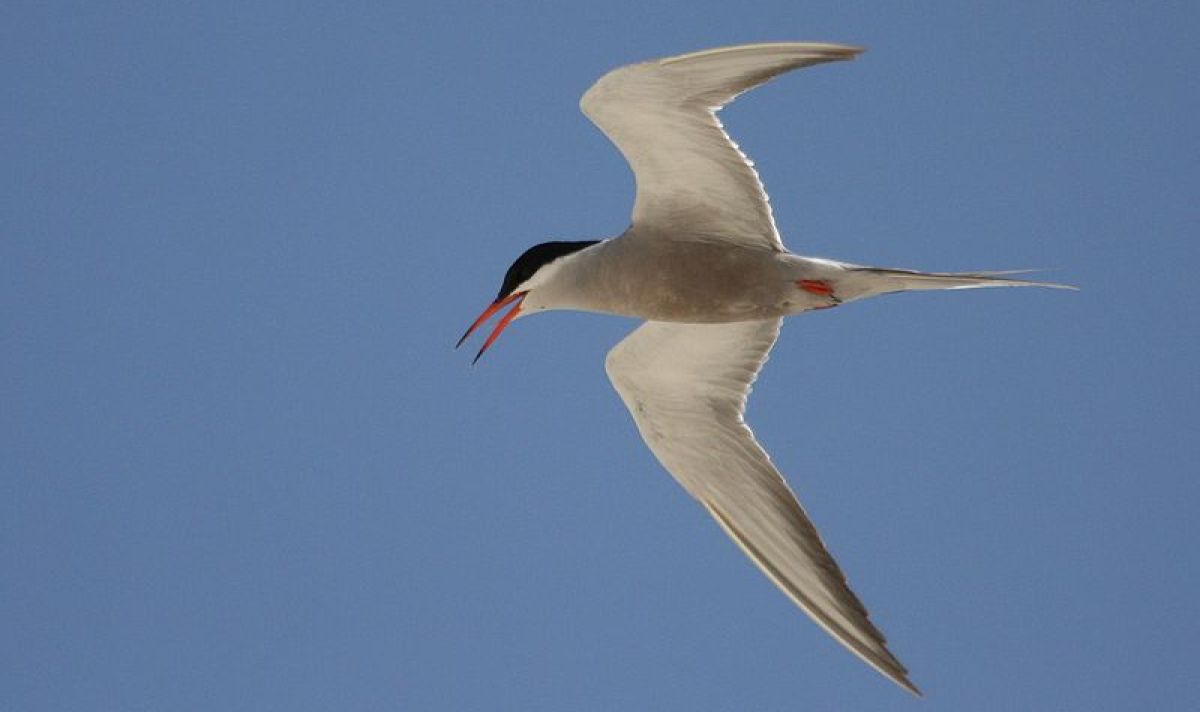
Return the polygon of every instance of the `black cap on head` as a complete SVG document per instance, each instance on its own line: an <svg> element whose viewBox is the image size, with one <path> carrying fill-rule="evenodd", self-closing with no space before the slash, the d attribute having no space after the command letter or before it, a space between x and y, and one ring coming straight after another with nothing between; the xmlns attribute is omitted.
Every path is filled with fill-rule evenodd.
<svg viewBox="0 0 1200 712"><path fill-rule="evenodd" d="M497 300L502 299L511 293L518 286L529 279L543 266L559 258L595 244L600 241L558 241L541 243L530 248L523 253L515 260L506 273L498 295Z"/></svg>

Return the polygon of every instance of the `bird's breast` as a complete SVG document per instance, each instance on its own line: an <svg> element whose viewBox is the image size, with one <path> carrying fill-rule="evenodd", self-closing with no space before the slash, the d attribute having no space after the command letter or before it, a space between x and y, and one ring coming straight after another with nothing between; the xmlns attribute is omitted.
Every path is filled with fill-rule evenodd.
<svg viewBox="0 0 1200 712"><path fill-rule="evenodd" d="M718 243L667 240L659 238L632 240L618 238L605 244L587 264L580 264L579 290L591 304L582 308L651 320L698 323L716 323L777 317L792 311L789 301L796 291L789 278L789 267L778 253Z"/></svg>

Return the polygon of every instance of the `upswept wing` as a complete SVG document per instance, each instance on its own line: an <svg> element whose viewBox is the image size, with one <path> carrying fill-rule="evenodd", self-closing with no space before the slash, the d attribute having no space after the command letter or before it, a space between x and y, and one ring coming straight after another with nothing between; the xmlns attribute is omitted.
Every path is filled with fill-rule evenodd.
<svg viewBox="0 0 1200 712"><path fill-rule="evenodd" d="M888 650L883 634L874 626L803 509L743 419L747 395L779 333L781 319L710 325L646 322L609 352L605 368L651 451L683 487L696 498L772 581L829 633L857 655L905 689L921 694L908 678L906 669Z"/></svg>
<svg viewBox="0 0 1200 712"><path fill-rule="evenodd" d="M621 151L635 174L637 190L632 219L634 228L651 233L669 229L673 239L732 240L751 246L775 250L783 250L764 188L751 163L724 130L715 113L740 94L790 70L826 62L851 59L861 52L860 48L831 44L805 43L767 43L719 48L625 66L603 75L582 97L581 109Z"/></svg>

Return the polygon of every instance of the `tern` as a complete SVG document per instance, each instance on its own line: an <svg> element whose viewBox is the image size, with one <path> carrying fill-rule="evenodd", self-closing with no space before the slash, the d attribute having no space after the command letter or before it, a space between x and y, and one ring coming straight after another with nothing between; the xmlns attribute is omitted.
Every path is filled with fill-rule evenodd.
<svg viewBox="0 0 1200 712"><path fill-rule="evenodd" d="M514 319L553 308L623 315L646 320L606 355L605 370L653 454L779 589L840 643L902 688L921 695L850 587L801 504L743 419L750 388L777 339L783 317L887 293L918 290L1037 286L1067 288L1063 285L1012 278L1013 272L936 273L872 267L795 255L783 246L765 192L753 165L726 133L716 113L737 96L790 70L857 57L863 49L839 44L787 42L723 47L629 65L606 73L582 96L581 110L620 150L635 174L636 194L630 227L620 236L604 240L545 242L526 250L507 270L497 297L465 332L458 345L496 313L512 304L480 348L476 362Z"/></svg>

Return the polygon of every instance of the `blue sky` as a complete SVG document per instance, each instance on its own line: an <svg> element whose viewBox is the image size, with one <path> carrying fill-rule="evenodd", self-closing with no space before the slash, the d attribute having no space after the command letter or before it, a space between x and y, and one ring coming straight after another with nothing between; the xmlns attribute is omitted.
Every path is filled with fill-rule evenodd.
<svg viewBox="0 0 1200 712"><path fill-rule="evenodd" d="M583 4L377 3L298 9L293 4L9 3L0 12L0 299L0 708L16 710L737 709L1114 710L1200 707L1197 538L1198 238L1200 226L1196 10L1193 3L718 3L693 1ZM858 61L798 72L744 97L723 116L766 180L785 241L794 251L870 264L944 270L1040 267L1083 291L1002 290L892 296L790 320L752 399L749 417L927 700L911 699L830 640L768 583L651 458L603 374L602 358L634 322L565 312L519 321L474 369L452 342L493 295L510 260L535 241L613 236L627 223L633 180L619 156L577 110L577 98L600 73L621 63L724 44L783 39L838 41L870 48Z"/></svg>

